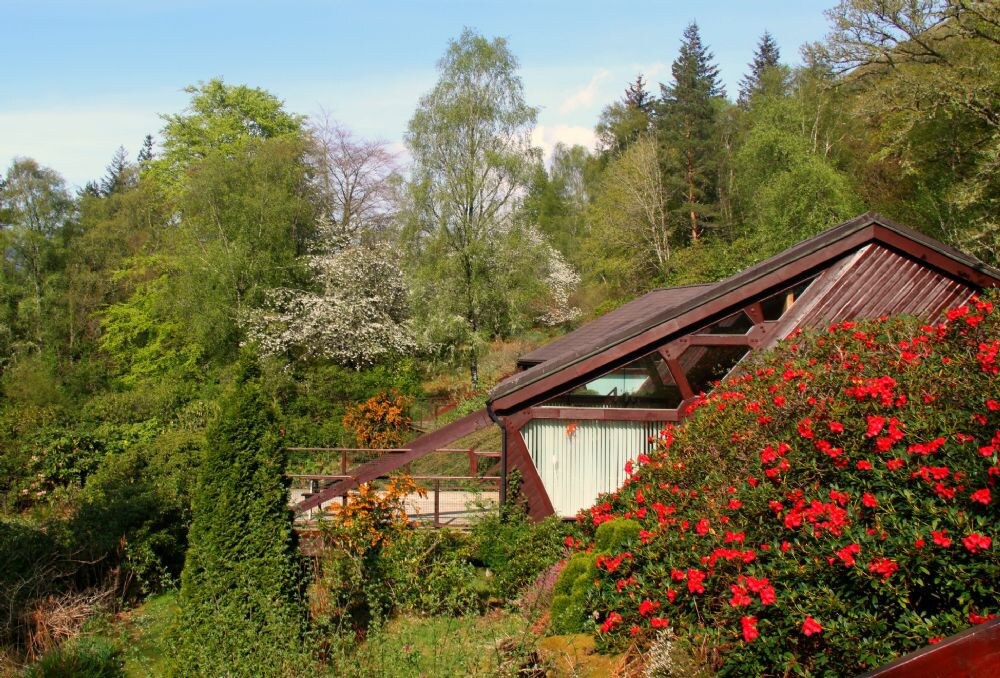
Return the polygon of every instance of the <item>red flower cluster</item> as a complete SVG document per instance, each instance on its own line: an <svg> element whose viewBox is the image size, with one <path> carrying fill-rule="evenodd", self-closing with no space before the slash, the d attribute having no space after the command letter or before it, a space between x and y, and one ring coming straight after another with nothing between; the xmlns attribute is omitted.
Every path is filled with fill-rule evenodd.
<svg viewBox="0 0 1000 678"><path fill-rule="evenodd" d="M808 636L821 633L823 629L819 622L807 614L804 620L801 629L802 633Z"/></svg>
<svg viewBox="0 0 1000 678"><path fill-rule="evenodd" d="M893 560L889 558L877 558L869 563L868 570L874 574L878 574L882 576L883 581L888 580L888 578L898 570L898 564Z"/></svg>
<svg viewBox="0 0 1000 678"><path fill-rule="evenodd" d="M981 535L974 532L963 538L962 543L969 552L975 554L990 548L991 544L991 538L987 536Z"/></svg>

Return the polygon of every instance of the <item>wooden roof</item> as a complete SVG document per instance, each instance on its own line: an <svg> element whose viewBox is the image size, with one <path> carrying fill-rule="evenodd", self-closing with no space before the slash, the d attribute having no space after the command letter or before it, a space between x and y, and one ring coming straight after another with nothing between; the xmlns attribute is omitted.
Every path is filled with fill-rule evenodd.
<svg viewBox="0 0 1000 678"><path fill-rule="evenodd" d="M642 355L667 337L680 335L793 283L826 270L837 261L871 243L878 243L882 250L903 256L877 258L870 269L850 288L853 300L845 312L850 316L852 304L861 306L881 293L880 286L893 279L919 279L919 272L931 269L966 288L978 289L1000 285L1000 272L974 258L925 235L870 212L832 228L718 283L656 290L522 357L520 363L529 368L502 381L490 393L490 405L497 413L509 413L553 395L579 379L605 371L610 366ZM901 303L883 308L888 313L909 307L901 301L928 292L919 285L901 284L892 297ZM810 324L822 321L821 312L816 310Z"/></svg>
<svg viewBox="0 0 1000 678"><path fill-rule="evenodd" d="M540 347L521 356L517 362L519 368L526 369L552 359L556 359L599 346L610 333L627 328L641 325L647 321L651 314L670 310L704 294L714 283L655 289L632 301L627 303Z"/></svg>

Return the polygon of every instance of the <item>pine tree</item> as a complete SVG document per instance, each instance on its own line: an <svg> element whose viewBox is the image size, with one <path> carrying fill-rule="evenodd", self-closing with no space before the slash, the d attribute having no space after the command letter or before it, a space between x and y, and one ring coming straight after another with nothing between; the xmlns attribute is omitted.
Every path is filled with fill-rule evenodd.
<svg viewBox="0 0 1000 678"><path fill-rule="evenodd" d="M137 162L141 167L153 159L154 152L153 151L153 138L151 134L147 134L144 138L142 146L137 156Z"/></svg>
<svg viewBox="0 0 1000 678"><path fill-rule="evenodd" d="M738 104L744 108L748 107L751 97L761 89L765 72L780 65L780 51L769 32L765 31L759 41L752 62L748 65L750 70L739 83L739 91Z"/></svg>
<svg viewBox="0 0 1000 678"><path fill-rule="evenodd" d="M600 148L606 153L617 156L625 152L636 140L649 131L651 110L654 102L648 91L643 77L640 73L633 82L628 85L621 100L608 105L602 112L595 129Z"/></svg>
<svg viewBox="0 0 1000 678"><path fill-rule="evenodd" d="M651 98L646 86L643 75L641 73L636 76L635 81L628 86L624 98L624 102L628 107L645 111L649 106L651 102Z"/></svg>
<svg viewBox="0 0 1000 678"><path fill-rule="evenodd" d="M124 147L119 146L106 169L105 175L100 182L100 191L102 196L106 197L125 190L133 184L132 168L128 158L128 154Z"/></svg>
<svg viewBox="0 0 1000 678"><path fill-rule="evenodd" d="M263 676L300 675L305 618L302 569L293 532L284 476L285 453L275 432L275 415L256 382L256 366L242 366L239 381L223 400L218 419L208 431L192 506L192 522L180 593L181 615L178 667L183 675L258 675Z"/></svg>
<svg viewBox="0 0 1000 678"><path fill-rule="evenodd" d="M717 186L716 100L725 96L718 68L713 62L714 56L702 42L697 24L693 22L685 29L679 54L671 66L672 82L669 86L661 84L660 113L656 121L661 144L676 151L680 159L680 170L685 189L683 210L690 226L690 241L697 242L706 223L712 215Z"/></svg>

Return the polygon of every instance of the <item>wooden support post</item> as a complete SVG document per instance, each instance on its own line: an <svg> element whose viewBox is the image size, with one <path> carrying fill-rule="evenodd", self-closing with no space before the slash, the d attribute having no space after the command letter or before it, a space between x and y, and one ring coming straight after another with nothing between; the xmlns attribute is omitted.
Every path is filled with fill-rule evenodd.
<svg viewBox="0 0 1000 678"><path fill-rule="evenodd" d="M476 477L478 474L478 458L474 449L470 449L467 451L469 463L469 477Z"/></svg>
<svg viewBox="0 0 1000 678"><path fill-rule="evenodd" d="M440 527L440 479L434 479L434 528Z"/></svg>
<svg viewBox="0 0 1000 678"><path fill-rule="evenodd" d="M346 449L341 451L341 456L340 471L341 475L346 475L348 468L348 453Z"/></svg>

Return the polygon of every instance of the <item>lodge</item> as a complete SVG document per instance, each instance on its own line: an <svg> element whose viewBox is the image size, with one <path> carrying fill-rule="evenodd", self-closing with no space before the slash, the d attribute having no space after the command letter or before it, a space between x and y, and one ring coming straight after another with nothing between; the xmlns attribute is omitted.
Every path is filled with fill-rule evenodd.
<svg viewBox="0 0 1000 678"><path fill-rule="evenodd" d="M309 510L488 425L498 425L502 429L501 500L510 475L516 468L531 516L538 518L554 514L568 519L623 483L625 463L649 449L650 441L666 423L679 421L694 398L731 373L749 353L771 347L797 329L812 330L837 322L904 313L931 320L983 289L1000 285L1000 271L932 238L870 212L832 228L717 283L654 290L519 358L517 372L494 386L485 408L411 442L406 453L379 459L351 470L349 476L295 506L298 512Z"/></svg>

